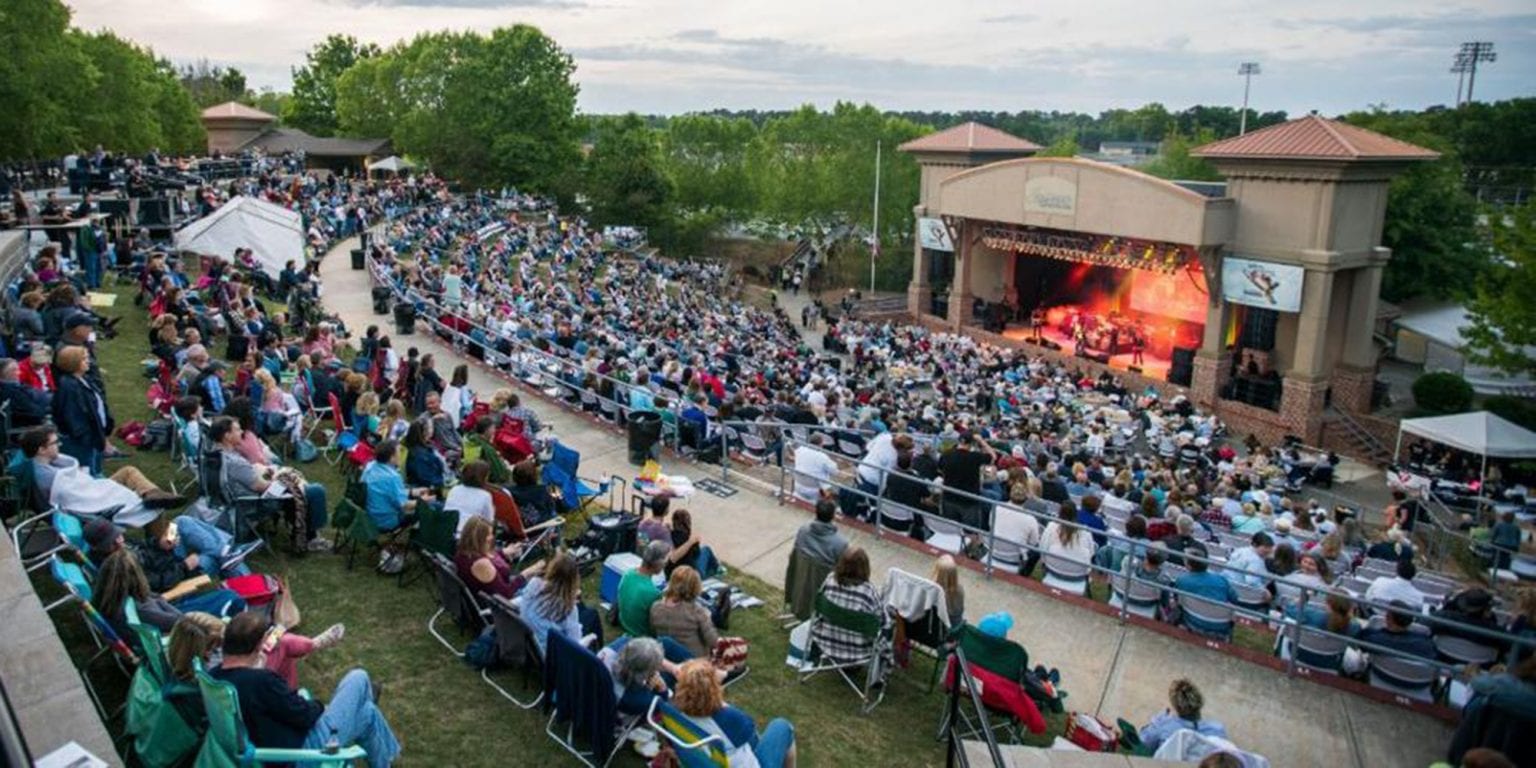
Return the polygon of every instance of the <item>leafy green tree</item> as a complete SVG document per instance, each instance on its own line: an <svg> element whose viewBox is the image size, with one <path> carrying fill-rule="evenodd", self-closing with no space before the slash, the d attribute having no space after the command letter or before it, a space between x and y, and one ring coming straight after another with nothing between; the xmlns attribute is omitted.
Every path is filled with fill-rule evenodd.
<svg viewBox="0 0 1536 768"><path fill-rule="evenodd" d="M82 144L87 147L99 145L116 150L141 152L164 144L160 113L162 90L156 78L161 75L152 56L109 32L83 33L71 30L75 43L90 62L95 74L91 89L80 96L76 113Z"/></svg>
<svg viewBox="0 0 1536 768"><path fill-rule="evenodd" d="M1425 113L1376 111L1347 114L1345 121L1438 151L1443 155L1436 161L1416 164L1393 180L1389 192L1382 242L1394 252L1384 274L1382 296L1397 303L1419 296L1439 298L1460 298L1470 296L1489 265L1486 249L1480 246L1475 224L1476 202L1464 187L1462 164L1450 139L1435 130Z"/></svg>
<svg viewBox="0 0 1536 768"><path fill-rule="evenodd" d="M353 65L337 82L336 112L344 132L390 136L399 150L426 158L437 171L473 186L499 186L511 183L531 190L569 194L570 170L580 164L579 125L574 113L578 88L571 80L575 62L535 26L520 25L495 29L488 36L472 32L427 32Z"/></svg>
<svg viewBox="0 0 1536 768"><path fill-rule="evenodd" d="M0 86L0 160L39 158L58 155L77 147L81 136L72 113L82 92L90 90L94 73L88 60L68 33L70 11L60 0L7 0L0 9Z"/></svg>
<svg viewBox="0 0 1536 768"><path fill-rule="evenodd" d="M246 76L236 68L213 65L205 58L181 68L180 76L181 82L191 96L192 100L200 109L232 101L243 102L248 100L250 95L247 86Z"/></svg>
<svg viewBox="0 0 1536 768"><path fill-rule="evenodd" d="M1502 214L1496 213L1490 216L1490 238L1494 259L1469 307L1472 326L1465 331L1468 357L1475 362L1494 366L1510 373L1536 374L1536 357L1530 353L1536 346L1536 203L1528 203Z"/></svg>
<svg viewBox="0 0 1536 768"><path fill-rule="evenodd" d="M306 64L292 70L293 88L283 116L285 122L317 136L330 136L335 134L339 126L337 111L337 80L356 63L380 55L379 47L371 43L363 44L350 35L332 34L312 48L306 55Z"/></svg>
<svg viewBox="0 0 1536 768"><path fill-rule="evenodd" d="M673 213L670 205L673 188L663 169L662 155L658 136L633 112L622 117L600 119L596 129L596 139L586 163L584 193L590 207L593 220L597 225L633 225L655 230L670 224Z"/></svg>
<svg viewBox="0 0 1536 768"><path fill-rule="evenodd" d="M1214 134L1206 128L1193 137L1177 133L1172 134L1161 142L1158 156L1139 168L1142 172L1168 180L1219 181L1223 178L1209 161L1191 154L1192 149L1215 140Z"/></svg>
<svg viewBox="0 0 1536 768"><path fill-rule="evenodd" d="M690 210L721 209L736 216L752 212L756 199L747 162L747 151L757 133L757 127L747 119L694 114L672 118L667 121L662 134L663 161L676 189L676 201L680 207Z"/></svg>
<svg viewBox="0 0 1536 768"><path fill-rule="evenodd" d="M1079 154L1081 150L1074 135L1063 135L1036 155L1040 157L1074 157Z"/></svg>

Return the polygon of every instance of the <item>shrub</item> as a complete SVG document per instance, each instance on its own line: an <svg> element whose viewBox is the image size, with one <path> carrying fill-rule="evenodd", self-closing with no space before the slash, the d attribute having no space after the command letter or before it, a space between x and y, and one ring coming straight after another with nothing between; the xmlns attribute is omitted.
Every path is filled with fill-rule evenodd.
<svg viewBox="0 0 1536 768"><path fill-rule="evenodd" d="M1482 405L1484 409L1528 429L1536 431L1536 401L1508 395L1498 395L1487 398Z"/></svg>
<svg viewBox="0 0 1536 768"><path fill-rule="evenodd" d="M1473 389L1462 376L1448 372L1435 372L1422 375L1413 383L1412 390L1417 408L1429 415L1451 414L1465 412L1471 408L1473 399Z"/></svg>

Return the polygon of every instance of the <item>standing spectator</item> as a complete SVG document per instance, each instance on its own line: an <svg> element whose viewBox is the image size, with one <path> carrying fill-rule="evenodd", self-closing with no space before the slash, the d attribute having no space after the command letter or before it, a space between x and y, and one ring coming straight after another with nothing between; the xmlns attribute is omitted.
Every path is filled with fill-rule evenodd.
<svg viewBox="0 0 1536 768"><path fill-rule="evenodd" d="M53 400L52 411L55 424L60 425L61 450L76 459L95 476L100 476L107 435L111 434L115 426L103 393L87 376L87 350L80 346L66 346L59 351L56 364L60 374L59 389Z"/></svg>

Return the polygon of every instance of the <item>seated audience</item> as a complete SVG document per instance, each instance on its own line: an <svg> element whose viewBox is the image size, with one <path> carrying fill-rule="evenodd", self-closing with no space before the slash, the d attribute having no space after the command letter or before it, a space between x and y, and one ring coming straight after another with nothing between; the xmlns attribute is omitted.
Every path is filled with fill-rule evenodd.
<svg viewBox="0 0 1536 768"><path fill-rule="evenodd" d="M651 630L658 638L669 638L687 650L691 658L710 658L720 637L714 614L697 602L702 590L702 584L698 573L689 566L680 566L672 573L662 597L650 605L649 620ZM722 592L723 602L728 603L729 591Z"/></svg>
<svg viewBox="0 0 1536 768"><path fill-rule="evenodd" d="M661 598L661 591L656 585L657 578L661 576L671 549L670 543L666 541L651 541L642 552L640 566L625 573L621 578L618 590L618 610L619 622L627 634L633 637L653 636L650 620L651 605Z"/></svg>
<svg viewBox="0 0 1536 768"><path fill-rule="evenodd" d="M1424 601L1424 594L1411 582L1417 575L1417 569L1411 559L1397 560L1396 575L1391 577L1379 577L1374 579L1366 591L1364 596L1367 601L1378 603L1387 603L1400 602L1417 612L1422 606Z"/></svg>
<svg viewBox="0 0 1536 768"><path fill-rule="evenodd" d="M0 406L6 406L10 415L10 422L13 429L36 426L48 420L52 411L52 395L47 391L29 386L21 381L20 367L15 360L8 358L0 358Z"/></svg>
<svg viewBox="0 0 1536 768"><path fill-rule="evenodd" d="M562 551L550 559L542 574L531 579L515 600L522 618L532 632L541 654L547 653L547 633L553 630L574 641L581 642L588 634L594 638L588 648L601 647L601 625L596 612L580 603L580 576L575 560Z"/></svg>
<svg viewBox="0 0 1536 768"><path fill-rule="evenodd" d="M152 590L138 559L130 549L122 546L105 558L94 580L91 602L123 639L131 636L125 621L124 606L127 598L134 598L140 621L168 633L184 611L200 611L227 618L245 609L245 602L231 590L217 588L194 592L173 601L166 600L158 591Z"/></svg>
<svg viewBox="0 0 1536 768"><path fill-rule="evenodd" d="M950 627L957 627L964 623L965 605L965 591L959 580L957 564L951 555L945 554L937 559L930 574L930 579L944 591Z"/></svg>
<svg viewBox="0 0 1536 768"><path fill-rule="evenodd" d="M459 483L450 489L444 501L444 510L456 512L458 516L456 535L460 534L468 521L477 517L492 523L496 518L494 504L491 493L485 488L490 468L484 461L472 461L463 467Z"/></svg>
<svg viewBox="0 0 1536 768"><path fill-rule="evenodd" d="M319 530L328 521L326 489L319 483L307 482L292 469L278 469L250 462L238 449L246 434L237 420L228 416L222 416L215 419L208 429L207 437L211 444L221 450L225 476L234 496L258 496L302 500L305 513L302 522L304 540L294 542L295 546L312 551L329 551L331 542L319 536ZM301 495L295 496L295 489Z"/></svg>
<svg viewBox="0 0 1536 768"><path fill-rule="evenodd" d="M834 570L822 585L821 592L833 604L846 610L879 616L884 624L889 622L880 593L870 582L870 565L867 553L861 547L849 546L842 554ZM830 659L837 661L854 660L866 655L870 647L865 640L826 622L816 622L813 626L812 639Z"/></svg>
<svg viewBox="0 0 1536 768"><path fill-rule="evenodd" d="M838 507L835 502L828 499L822 499L817 502L815 509L815 519L802 525L796 534L795 549L829 568L834 567L840 560L848 546L848 542L837 529L834 523Z"/></svg>
<svg viewBox="0 0 1536 768"><path fill-rule="evenodd" d="M19 443L23 456L31 460L34 487L39 503L57 505L62 509L75 514L103 513L116 508L132 507L140 503L152 509L177 507L186 501L185 497L162 490L136 467L129 465L122 466L109 478L93 477L85 471L75 457L61 453L62 440L54 426L45 425L29 429L20 436Z"/></svg>
<svg viewBox="0 0 1536 768"><path fill-rule="evenodd" d="M1173 681L1169 689L1169 708L1155 716L1139 730L1138 734L1143 745L1154 752L1175 731L1189 729L1205 735L1227 739L1227 732L1223 723L1201 717L1204 704L1203 696L1198 688L1189 680L1180 678Z"/></svg>
<svg viewBox="0 0 1536 768"><path fill-rule="evenodd" d="M695 660L681 665L672 704L705 734L722 736L731 765L758 765L762 768L793 768L796 763L794 730L788 721L780 718L774 720L759 734L752 717L725 703L724 690L713 666L706 660Z"/></svg>
<svg viewBox="0 0 1536 768"><path fill-rule="evenodd" d="M225 630L223 641L223 662L209 674L234 686L239 699L241 714L250 740L258 747L285 749L321 749L332 743L363 746L371 768L386 768L398 758L401 746L375 703L374 686L366 672L354 668L340 679L328 705L303 697L279 675L266 668L267 650L273 643L271 623L262 613L251 611L236 616Z"/></svg>
<svg viewBox="0 0 1536 768"><path fill-rule="evenodd" d="M1360 641L1376 646L1381 646L1408 656L1429 660L1436 660L1438 652L1431 637L1427 632L1418 632L1413 630L1413 615L1409 606L1401 603L1395 603L1386 613L1383 627L1368 627L1357 634ZM1367 653L1375 652L1375 648L1364 648Z"/></svg>
<svg viewBox="0 0 1536 768"><path fill-rule="evenodd" d="M522 544L513 544L499 548L495 544L493 523L481 517L471 517L460 531L454 561L459 578L473 591L480 594L490 594L512 599L521 591L531 578L543 572L545 562L539 561L526 567L519 573L509 562L521 552Z"/></svg>

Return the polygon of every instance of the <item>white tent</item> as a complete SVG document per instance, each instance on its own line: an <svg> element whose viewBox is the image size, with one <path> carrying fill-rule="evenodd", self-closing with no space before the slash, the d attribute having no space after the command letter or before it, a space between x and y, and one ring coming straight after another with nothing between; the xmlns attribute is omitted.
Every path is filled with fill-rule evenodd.
<svg viewBox="0 0 1536 768"><path fill-rule="evenodd" d="M403 170L411 169L415 167L412 163L398 156L393 155L373 163L367 166L367 170L371 172L376 171L387 171L397 174Z"/></svg>
<svg viewBox="0 0 1536 768"><path fill-rule="evenodd" d="M1403 433L1415 435L1483 457L1480 478L1486 478L1487 458L1536 458L1536 433L1486 411L1479 411L1445 416L1401 420L1396 453L1400 453Z"/></svg>
<svg viewBox="0 0 1536 768"><path fill-rule="evenodd" d="M176 233L177 249L232 259L236 248L250 248L258 262L269 275L276 277L291 259L299 269L305 265L305 238L301 214L277 205L249 197L236 196L208 216L193 223Z"/></svg>

